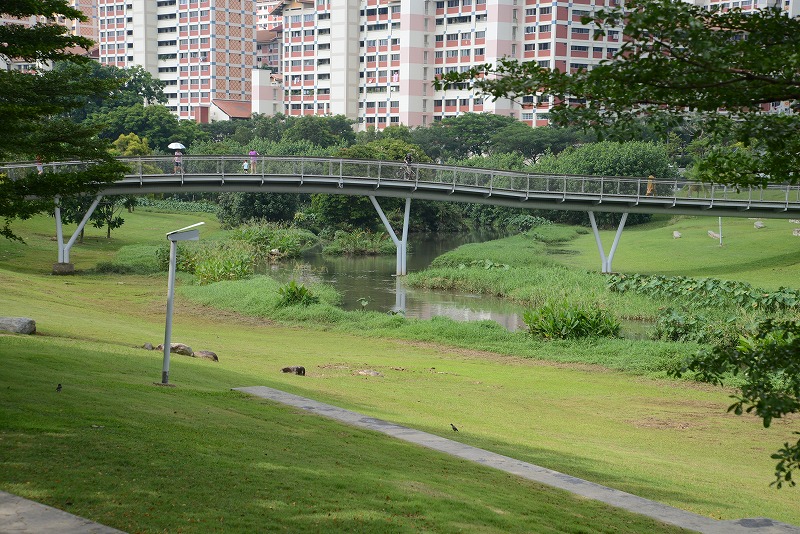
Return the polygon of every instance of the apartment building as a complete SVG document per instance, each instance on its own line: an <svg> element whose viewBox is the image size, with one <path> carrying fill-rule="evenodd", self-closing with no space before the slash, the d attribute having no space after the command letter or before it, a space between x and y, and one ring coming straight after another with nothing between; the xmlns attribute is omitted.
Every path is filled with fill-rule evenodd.
<svg viewBox="0 0 800 534"><path fill-rule="evenodd" d="M374 127L380 129L390 125L425 126L444 118L470 112L487 112L508 115L533 125L547 125L550 102L529 98L521 104L502 99L496 101L479 97L465 86L441 91L435 91L431 83L436 77L449 72L464 72L475 66L509 57L537 62L550 68L569 69L587 68L615 52L619 46L620 32L611 29L603 39L594 42L591 28L580 23L580 18L597 6L605 6L609 0L417 0L300 0L271 3L272 33L259 44L261 51L259 65L278 73L284 90L285 113L295 116L310 114L343 114L357 121L359 129ZM254 101L254 108L266 108Z"/></svg>
<svg viewBox="0 0 800 534"><path fill-rule="evenodd" d="M123 68L138 65L165 82L169 108L181 119L192 119L205 122L210 120L249 116L252 91L251 72L255 64L256 46L255 6L252 0L159 0L146 2L131 0L96 0L98 11L99 62Z"/></svg>

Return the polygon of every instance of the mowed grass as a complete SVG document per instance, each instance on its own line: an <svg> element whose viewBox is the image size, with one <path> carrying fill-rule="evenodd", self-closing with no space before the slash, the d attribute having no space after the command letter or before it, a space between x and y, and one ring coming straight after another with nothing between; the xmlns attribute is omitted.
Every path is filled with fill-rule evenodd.
<svg viewBox="0 0 800 534"><path fill-rule="evenodd" d="M616 272L702 277L744 281L761 288L772 290L782 286L797 288L800 283L800 238L791 234L800 225L785 219L763 219L764 228L754 229L754 220L745 218L722 218L723 245L719 246L719 240L708 237L708 231L720 232L718 217L676 217L670 220L662 216L645 225L625 228L613 260L613 268ZM559 260L562 264L599 271L600 261L594 236L590 233L578 237L564 247L578 254L560 256ZM610 250L615 231L603 231L601 235L606 253ZM673 230L681 233L680 239L672 239Z"/></svg>
<svg viewBox="0 0 800 534"><path fill-rule="evenodd" d="M409 340L378 339L334 331L323 325L285 326L189 302L178 293L173 340L220 353L220 363L173 356L171 377L177 388L153 386L160 377L161 355L133 347L163 338L166 276L81 275L62 279L48 275L51 259L40 270L19 254L0 263L13 262L17 268L0 271L5 315L34 316L40 329L37 337L0 337L4 369L0 377L0 400L10 423L1 435L8 460L0 468L0 488L130 531L286 530L385 531L422 530L449 531L658 531L654 525L487 470L231 392L231 386L268 385L456 439L695 512L726 519L765 516L800 525L795 491L769 489L773 464L768 454L789 438L793 427L783 420L764 430L757 420L725 414L728 392L689 383L648 379L588 365L565 365ZM555 359L602 349L589 344L550 344ZM284 365L306 365L306 378L278 373ZM378 370L383 377L358 376L358 369ZM452 421L462 430L457 435L448 429ZM64 391L55 394L56 383L64 383ZM97 250L94 261L109 258Z"/></svg>

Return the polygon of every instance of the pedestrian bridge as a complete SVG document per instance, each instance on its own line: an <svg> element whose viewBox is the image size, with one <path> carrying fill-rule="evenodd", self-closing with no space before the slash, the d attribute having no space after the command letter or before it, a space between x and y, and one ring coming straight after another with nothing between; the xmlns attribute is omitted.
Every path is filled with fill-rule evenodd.
<svg viewBox="0 0 800 534"><path fill-rule="evenodd" d="M180 166L175 166L173 156L122 158L131 168L124 178L103 188L98 197L110 195L138 195L154 193L225 192L300 193L342 194L369 196L398 249L398 274L405 274L405 250L410 202L414 199L492 204L518 208L584 211L588 213L596 237L604 272L610 272L612 258L628 213L664 213L705 216L768 218L800 218L800 186L770 183L766 188L741 188L676 180L650 180L646 177L627 177L552 175L429 164L331 158L279 157L258 157L253 160L248 156L184 155ZM605 256L594 219L594 211L621 213L622 217L610 254ZM379 205L377 197L406 198L404 225L401 238L394 232ZM18 173L31 172L32 164L7 165L1 170L11 177ZM46 165L45 172L57 172L83 163L55 163ZM66 260L59 252L59 261L68 261L68 243Z"/></svg>

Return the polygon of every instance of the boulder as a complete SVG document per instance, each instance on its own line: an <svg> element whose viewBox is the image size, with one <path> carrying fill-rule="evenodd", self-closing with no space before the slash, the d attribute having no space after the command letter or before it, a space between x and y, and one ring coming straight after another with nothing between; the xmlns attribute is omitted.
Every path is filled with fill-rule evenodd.
<svg viewBox="0 0 800 534"><path fill-rule="evenodd" d="M794 228L792 234L794 236L800 236L800 228Z"/></svg>
<svg viewBox="0 0 800 534"><path fill-rule="evenodd" d="M673 239L678 239L682 237L682 234L678 231L673 231L672 235Z"/></svg>
<svg viewBox="0 0 800 534"><path fill-rule="evenodd" d="M357 373L358 375L367 376L372 376L381 377L383 376L380 372L372 370L366 369L362 369L364 370L358 370Z"/></svg>
<svg viewBox="0 0 800 534"><path fill-rule="evenodd" d="M142 347L143 349L148 350L154 350L154 345L153 347L152 343L147 342L142 345ZM163 351L163 347L162 345L162 349Z"/></svg>
<svg viewBox="0 0 800 534"><path fill-rule="evenodd" d="M765 227L765 223L764 225L763 221L758 220L754 222L754 228L759 229L760 229Z"/></svg>
<svg viewBox="0 0 800 534"><path fill-rule="evenodd" d="M212 351L202 350L193 352L193 357L207 359L217 362L218 361L218 357L216 353Z"/></svg>
<svg viewBox="0 0 800 534"><path fill-rule="evenodd" d="M26 317L0 317L0 331L4 331L22 334L34 334L36 331L36 325L34 320Z"/></svg>
<svg viewBox="0 0 800 534"><path fill-rule="evenodd" d="M170 353L174 353L188 356L192 356L193 354L191 347L181 343L170 343ZM156 350L163 351L164 347L163 344L159 344L156 348Z"/></svg>
<svg viewBox="0 0 800 534"><path fill-rule="evenodd" d="M280 370L284 373L293 373L297 375L304 376L305 376L305 368L302 366L288 366L290 367L285 367Z"/></svg>

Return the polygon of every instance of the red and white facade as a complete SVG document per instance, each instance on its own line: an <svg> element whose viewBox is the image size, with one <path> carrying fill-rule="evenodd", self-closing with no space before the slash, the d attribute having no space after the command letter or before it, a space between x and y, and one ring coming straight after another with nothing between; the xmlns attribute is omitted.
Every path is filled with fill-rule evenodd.
<svg viewBox="0 0 800 534"><path fill-rule="evenodd" d="M256 46L255 7L252 0L159 0L146 2L130 0L97 0L99 57L101 63L120 67L141 66L167 84L168 107L182 119L194 119L202 121L229 118L218 110L226 108L218 102L251 102L251 70L255 64Z"/></svg>
<svg viewBox="0 0 800 534"><path fill-rule="evenodd" d="M465 87L436 92L431 84L435 78L451 71L460 72L507 57L536 62L552 68L567 69L587 68L614 53L619 46L620 32L612 30L602 40L594 41L591 27L580 24L580 18L597 6L606 6L610 0L537 1L532 0L296 0L279 2L270 6L272 29L269 39L259 43L261 51L259 65L271 68L283 85L285 113L291 115L324 114L343 114L356 121L360 130L372 127L380 129L393 124L424 126L445 118L469 112L485 112L509 115L533 125L547 125L550 102L538 102L531 98L520 104L501 99L496 101L480 98ZM254 109L268 108L257 102L254 98ZM279 64L275 66L276 51L280 53ZM274 76L269 83L274 88Z"/></svg>

